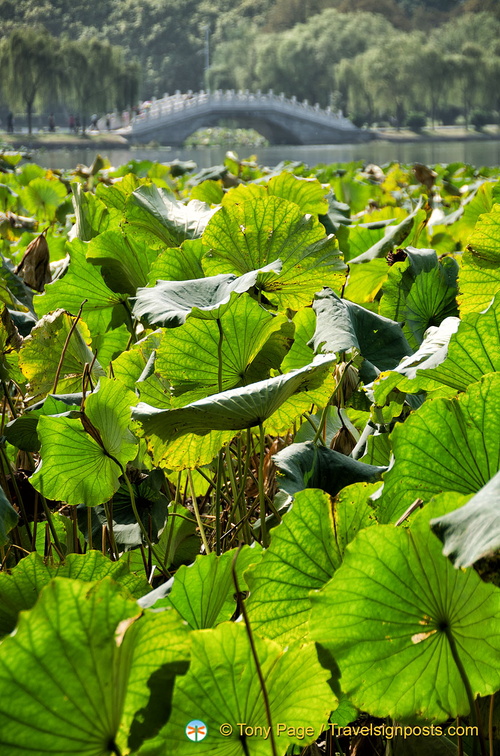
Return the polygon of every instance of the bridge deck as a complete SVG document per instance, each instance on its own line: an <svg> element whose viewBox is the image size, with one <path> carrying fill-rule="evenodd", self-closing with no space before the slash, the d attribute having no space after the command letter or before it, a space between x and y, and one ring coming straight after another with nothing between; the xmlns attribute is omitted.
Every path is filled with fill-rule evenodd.
<svg viewBox="0 0 500 756"><path fill-rule="evenodd" d="M283 95L275 95L271 90L268 94L232 91L223 91L176 94L155 100L140 114L133 118L129 127L122 132L132 141L142 141L155 139L161 143L175 145L182 144L187 137L199 128L214 125L222 119L232 118L242 125L255 128L274 144L319 144L363 141L370 136L356 127L344 116L329 109L321 109L319 105L311 106L307 101L299 102L294 98L288 99Z"/></svg>

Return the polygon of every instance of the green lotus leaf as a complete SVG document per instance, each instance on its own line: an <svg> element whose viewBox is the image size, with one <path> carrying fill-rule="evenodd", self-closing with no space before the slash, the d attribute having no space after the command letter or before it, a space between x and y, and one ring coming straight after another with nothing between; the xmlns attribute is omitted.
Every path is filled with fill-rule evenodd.
<svg viewBox="0 0 500 756"><path fill-rule="evenodd" d="M151 267L148 278L148 285L153 285L158 281L180 281L203 278L204 274L201 261L207 250L200 239L185 240L179 248L170 248L158 252L156 258Z"/></svg>
<svg viewBox="0 0 500 756"><path fill-rule="evenodd" d="M497 550L500 546L500 523L498 502L500 493L500 471L482 488L463 505L449 513L431 520L431 528L444 543L443 554L451 559L455 567L468 567L481 558Z"/></svg>
<svg viewBox="0 0 500 756"><path fill-rule="evenodd" d="M328 582L341 563L346 546L360 529L373 524L373 511L367 504L368 497L376 486L360 483L343 490L333 503L327 494L314 488L298 492L290 509L284 516L281 524L272 530L271 544L260 561L245 574L250 590L250 595L246 602L249 618L253 631L260 635L277 640L283 644L306 639L309 631L308 624L311 606L309 595L311 590L320 588Z"/></svg>
<svg viewBox="0 0 500 756"><path fill-rule="evenodd" d="M46 286L44 293L35 297L34 302L36 311L40 317L61 307L75 316L86 298L83 310L83 318L88 325L92 333L105 333L109 327L116 327L122 324L127 316L125 306L126 296L115 293L107 287L98 268L86 261L86 256L87 245L76 239L69 246L70 262L68 270L63 277Z"/></svg>
<svg viewBox="0 0 500 756"><path fill-rule="evenodd" d="M373 301L385 282L389 273L389 268L385 259L378 259L369 262L369 264L358 266L353 266L349 273L348 282L344 292L344 297L353 302L363 305Z"/></svg>
<svg viewBox="0 0 500 756"><path fill-rule="evenodd" d="M157 256L156 250L149 248L143 241L134 239L133 235L125 235L120 229L111 229L100 234L89 242L86 254L86 258L89 262L101 266L102 277L109 288L113 291L134 295L139 287L146 286L148 282L148 276L150 268Z"/></svg>
<svg viewBox="0 0 500 756"><path fill-rule="evenodd" d="M237 552L236 567L239 588L242 592L248 590L243 575L244 571L261 559L261 547L255 542L250 546L244 546L239 552L233 549L219 556L214 553L206 555L198 555L194 563L188 566L182 566L176 572L171 592L165 600L153 604L155 608L162 606L172 606L192 629L212 628L224 621L230 620L238 609L232 571L233 562Z"/></svg>
<svg viewBox="0 0 500 756"><path fill-rule="evenodd" d="M176 682L170 720L157 737L143 745L139 756L159 756L168 750L169 754L193 754L193 744L185 735L186 726L195 716L207 725L207 736L195 744L197 753L224 756L270 756L273 752L268 737L240 737L237 723L245 723L249 726L267 727L266 711L260 683L245 628L243 623L224 623L209 631L193 631L192 636L192 661L188 673ZM310 727L318 734L329 713L335 706L335 699L327 682L328 674L319 664L314 645L285 649L271 640L255 637L255 647L268 694L271 719L275 730L277 723L286 723L290 727ZM283 756L291 742L300 742L301 747L314 740L314 736L299 740L283 731L278 739L275 735L276 753ZM219 731L222 723L230 723L234 731L226 737Z"/></svg>
<svg viewBox="0 0 500 756"><path fill-rule="evenodd" d="M323 285L338 287L342 280L339 273L345 269L333 237L325 237L323 227L318 220L309 215L304 215L298 206L284 199L272 196L260 197L222 208L211 219L203 236L203 242L210 249L203 263L204 268L209 275L232 272L239 275L264 267L280 258L283 266L279 277L269 281L263 288L270 298L276 299L279 307L297 309L310 303L314 293Z"/></svg>
<svg viewBox="0 0 500 756"><path fill-rule="evenodd" d="M73 198L73 204L76 216L75 233L76 238L83 242L87 242L108 228L110 220L110 212L100 199L90 192L84 192L82 185L76 182L72 184Z"/></svg>
<svg viewBox="0 0 500 756"><path fill-rule="evenodd" d="M495 660L500 652L500 589L484 583L474 571L458 571L440 554L441 544L430 531L399 529L389 525L362 530L348 547L343 564L321 592L312 595L311 636L332 654L340 669L342 690L355 706L375 716L390 716L399 721L419 719L441 721L469 713L469 704L463 679L454 657L459 658L474 694L488 695L500 686L500 672ZM478 638L488 638L488 643L478 643Z"/></svg>
<svg viewBox="0 0 500 756"><path fill-rule="evenodd" d="M282 355L277 350L277 360L264 363L265 351L270 339L288 322L283 315L273 316L248 295L236 299L231 308L221 315L218 325L214 320L196 319L196 313L181 326L165 333L157 353L155 370L172 385L174 394L178 396L177 403L186 404L218 391L219 367L218 347L221 338L219 327L222 332L221 354L222 358L222 389L226 390L267 378L271 367L276 368L280 366Z"/></svg>
<svg viewBox="0 0 500 756"><path fill-rule="evenodd" d="M124 215L127 229L131 228L135 237L146 242L149 246L156 247L160 244L169 247L177 247L185 240L201 237L209 220L215 211L203 203L193 199L185 205L163 189L159 189L155 184L141 186L132 193L125 206Z"/></svg>
<svg viewBox="0 0 500 756"><path fill-rule="evenodd" d="M185 435L173 436L166 441L156 435L152 435L148 440L148 448L155 464L170 471L181 471L187 469L191 469L210 464L224 445L229 444L236 434L234 430L226 431L215 430L208 432L204 435L199 435L195 432L190 432Z"/></svg>
<svg viewBox="0 0 500 756"><path fill-rule="evenodd" d="M252 289L266 273L279 273L281 269L280 261L278 260L262 269L253 271L238 277L229 274L184 281L159 281L154 287L138 289L133 311L136 318L144 318L149 325L173 328L182 325L189 316L206 320L219 319L232 304L237 296Z"/></svg>
<svg viewBox="0 0 500 756"><path fill-rule="evenodd" d="M71 395L48 395L45 399L30 407L21 415L7 424L4 429L4 433L8 442L19 449L30 452L37 452L40 448L40 441L37 434L38 420L43 415L61 415L65 414L70 417L70 411L79 411L83 395L79 392Z"/></svg>
<svg viewBox="0 0 500 756"><path fill-rule="evenodd" d="M424 218L426 214L423 209L426 198L422 196L414 210L402 221L398 224L394 226L387 226L385 236L361 254L349 259L349 265L361 263L365 263L377 258L383 258L395 247L401 245L411 232L416 218L423 214Z"/></svg>
<svg viewBox="0 0 500 756"><path fill-rule="evenodd" d="M109 367L109 363L125 351L130 342L130 332L125 323L115 328L111 328L103 333L92 334L92 350L98 359L100 364L105 368Z"/></svg>
<svg viewBox="0 0 500 756"><path fill-rule="evenodd" d="M0 546L4 546L8 541L8 532L18 524L18 515L10 502L7 498L3 489L0 486Z"/></svg>
<svg viewBox="0 0 500 756"><path fill-rule="evenodd" d="M460 319L452 317L444 319L439 327L432 327L428 330L422 343L415 353L403 359L396 368L392 371L379 375L372 385L376 405L383 406L386 402L391 392L396 388L401 392L418 393L424 390L433 391L449 381L459 381L459 386L465 389L468 384L476 381L484 373L472 378L467 384L462 385L463 378L459 371L453 378L452 359L443 372L440 366L446 362L449 351L449 345L461 324ZM428 374L437 378L427 378ZM443 381L438 380L441 374Z"/></svg>
<svg viewBox="0 0 500 756"><path fill-rule="evenodd" d="M310 441L302 443L294 443L274 455L273 460L278 470L277 480L279 487L292 496L307 488L318 488L334 496L343 488L358 482L370 483L379 479L386 468L369 465L360 462L324 446L317 446Z"/></svg>
<svg viewBox="0 0 500 756"><path fill-rule="evenodd" d="M423 340L425 331L431 326L438 326L445 318L458 315L456 300L458 264L452 257L446 257L440 262L435 251L409 247L404 250L408 258L403 262L397 262L390 268L387 280L383 288L383 296L380 303L380 314L398 321L404 322L404 331L411 345L416 348Z"/></svg>
<svg viewBox="0 0 500 756"><path fill-rule="evenodd" d="M162 331L157 330L147 336L134 344L128 350L123 352L112 362L113 374L128 388L133 391L136 387L136 383L141 377L150 361L153 360L153 365L157 349L161 342Z"/></svg>
<svg viewBox="0 0 500 756"><path fill-rule="evenodd" d="M38 553L33 552L21 560L10 573L4 572L0 573L0 637L11 633L17 624L19 612L33 608L41 591L54 577L62 577L88 581L97 581L107 576L126 587L134 597L139 598L149 586L145 577L133 574L124 560L113 562L97 551L92 550L84 554L69 554L63 563L47 564Z"/></svg>
<svg viewBox="0 0 500 756"><path fill-rule="evenodd" d="M144 720L153 733L163 725L169 714L168 702L175 674L185 672L189 648L186 632L173 612L163 612L161 616L143 616L131 596L108 577L94 584L74 579L57 578L44 587L35 607L29 612L22 613L15 636L5 638L0 647L0 746L4 756L15 756L41 752L55 756L106 756L125 747L129 738L138 746L144 738ZM155 677L162 685L161 704L151 698Z"/></svg>
<svg viewBox="0 0 500 756"><path fill-rule="evenodd" d="M494 204L491 211L480 215L472 233L468 239L468 246L473 255L485 262L494 263L500 263L500 204Z"/></svg>
<svg viewBox="0 0 500 756"><path fill-rule="evenodd" d="M191 191L190 198L195 199L210 205L219 205L224 197L224 190L220 181L210 180L205 180L194 187Z"/></svg>
<svg viewBox="0 0 500 756"><path fill-rule="evenodd" d="M107 185L99 182L95 188L95 196L111 211L118 210L120 217L123 214L128 196L141 185L140 179L133 173L129 171L126 165L118 169L115 175L120 171L121 180L117 181L111 185Z"/></svg>
<svg viewBox="0 0 500 756"><path fill-rule="evenodd" d="M461 494L476 493L498 472L500 455L500 372L485 376L457 398L428 400L402 424L398 424L391 435L395 464L384 476L384 490L379 504L378 515L381 522L390 522L399 518L417 497L426 501L433 495L442 491L454 491Z"/></svg>
<svg viewBox="0 0 500 756"><path fill-rule="evenodd" d="M297 370L246 386L233 389L215 394L180 408L169 410L163 410L141 403L134 409L133 418L142 421L146 434L156 434L163 442L191 433L205 435L211 431L234 431L254 426L265 421L289 398L295 393L317 387L324 379L333 360L330 356L318 355L311 364Z"/></svg>
<svg viewBox="0 0 500 756"><path fill-rule="evenodd" d="M292 345L281 365L281 369L285 372L303 367L311 362L314 358L314 352L309 344L314 334L316 323L316 319L315 312L309 307L300 309L294 316L293 323L295 327L294 338Z"/></svg>
<svg viewBox="0 0 500 756"><path fill-rule="evenodd" d="M470 312L479 312L489 305L492 297L500 290L500 234L499 229L500 205L494 205L491 211L480 215L472 233L468 240L467 250L463 255L462 265L459 277L459 303L462 316Z"/></svg>
<svg viewBox="0 0 500 756"><path fill-rule="evenodd" d="M315 295L313 306L317 317L316 329L311 343L316 351L337 352L356 348L365 359L364 372L375 378L377 373L372 366L380 370L387 370L395 367L403 357L412 354L412 350L405 337L399 323L367 310L361 306L340 298L328 287Z"/></svg>
<svg viewBox="0 0 500 756"><path fill-rule="evenodd" d="M300 207L302 213L308 213L318 215L327 213L329 208L328 201L325 197L326 193L325 189L316 178L310 178L298 177L287 171L283 171L270 179L267 185L268 196L276 196L293 202Z"/></svg>
<svg viewBox="0 0 500 756"><path fill-rule="evenodd" d="M409 370L404 370L402 365L398 366L397 370L413 380L397 385L401 390L412 391L424 390L430 391L444 385L460 391L466 390L469 385L481 379L483 375L500 371L500 297L496 296L487 308L480 313L472 312L464 316L449 339L449 346L443 345L432 354ZM448 321L443 321L443 325Z"/></svg>
<svg viewBox="0 0 500 756"><path fill-rule="evenodd" d="M76 318L59 309L41 318L31 332L30 336L25 339L19 353L19 365L24 375L29 382L32 394L46 394L52 390L60 359L69 333ZM65 351L57 387L60 391L69 393L81 390L83 373L86 365L92 364L91 378L95 383L106 374L90 349L91 337L86 323L80 319L74 329Z"/></svg>
<svg viewBox="0 0 500 756"><path fill-rule="evenodd" d="M39 418L37 431L41 442L41 461L30 481L35 489L50 499L65 501L73 506L82 503L88 506L95 506L104 503L118 490L121 467L136 456L136 440L128 429L132 405L137 401L136 395L124 388L119 381L103 378L98 391L88 396L85 406L85 425L83 418L53 417L43 416ZM93 436L85 429L89 422L95 428ZM95 437L98 433L100 442Z"/></svg>
<svg viewBox="0 0 500 756"><path fill-rule="evenodd" d="M27 211L43 221L50 220L54 220L55 214L57 208L65 198L67 194L66 186L58 180L39 177L34 179L20 192L23 204Z"/></svg>
<svg viewBox="0 0 500 756"><path fill-rule="evenodd" d="M490 304L491 300L500 290L500 262L495 262L488 260L484 260L470 251L465 251L462 256L462 264L459 276L459 294L458 299L461 317L472 312L481 312Z"/></svg>

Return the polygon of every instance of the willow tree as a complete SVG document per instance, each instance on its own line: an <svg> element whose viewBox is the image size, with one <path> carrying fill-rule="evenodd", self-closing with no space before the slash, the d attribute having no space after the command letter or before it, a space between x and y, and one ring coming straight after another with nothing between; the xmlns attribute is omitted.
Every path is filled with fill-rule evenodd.
<svg viewBox="0 0 500 756"><path fill-rule="evenodd" d="M66 42L62 49L66 70L68 98L72 103L73 109L81 115L83 129L91 111L105 112L124 105L125 100L131 98L126 104L131 104L137 95L139 72L136 62L125 62L123 51L120 47L110 45L95 38L84 39L74 42Z"/></svg>
<svg viewBox="0 0 500 756"><path fill-rule="evenodd" d="M44 100L56 91L61 76L62 70L58 41L42 29L30 27L22 27L15 30L3 40L0 46L0 63L2 71L2 86L5 98L11 108L22 106L26 110L28 133L32 134L32 118L36 100Z"/></svg>

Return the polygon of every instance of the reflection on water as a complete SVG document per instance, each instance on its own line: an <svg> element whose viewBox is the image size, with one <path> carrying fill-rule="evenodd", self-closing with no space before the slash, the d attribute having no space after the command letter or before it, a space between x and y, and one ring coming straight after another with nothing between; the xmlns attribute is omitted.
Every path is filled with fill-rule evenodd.
<svg viewBox="0 0 500 756"><path fill-rule="evenodd" d="M273 166L284 160L300 161L312 166L322 163L326 164L362 160L382 165L391 161L406 163L422 162L426 164L463 162L478 166L500 166L500 141L461 141L405 143L374 141L369 143L348 145L281 146L236 148L240 157L245 158L256 153L258 162L263 165ZM102 152L116 168L132 159L166 162L176 160L194 160L201 169L222 163L226 152L230 147L215 147L142 149L113 149ZM39 151L32 156L34 161L47 168L69 169L80 163L88 165L94 160L96 149L84 149Z"/></svg>

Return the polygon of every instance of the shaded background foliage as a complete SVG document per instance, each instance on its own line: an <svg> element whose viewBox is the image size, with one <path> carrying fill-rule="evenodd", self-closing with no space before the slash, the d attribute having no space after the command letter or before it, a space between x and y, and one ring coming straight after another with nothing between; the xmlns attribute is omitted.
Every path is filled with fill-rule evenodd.
<svg viewBox="0 0 500 756"><path fill-rule="evenodd" d="M494 83L500 67L500 8L496 0L422 0L413 3L408 0L286 0L230 1L185 0L181 4L173 0L104 0L96 5L88 1L49 0L45 2L0 0L2 51L11 60L14 31L22 33L27 50L3 78L3 107L27 110L26 95L19 97L18 72L26 63L35 64L40 50L49 46L51 53L45 66L47 74L37 90L32 107L81 111L84 102L89 112L120 109L167 92L223 88L275 91L344 110L360 124L383 120L401 124L414 112L451 124L460 113L467 122L496 121L500 103ZM207 51L211 64L207 72Z"/></svg>

